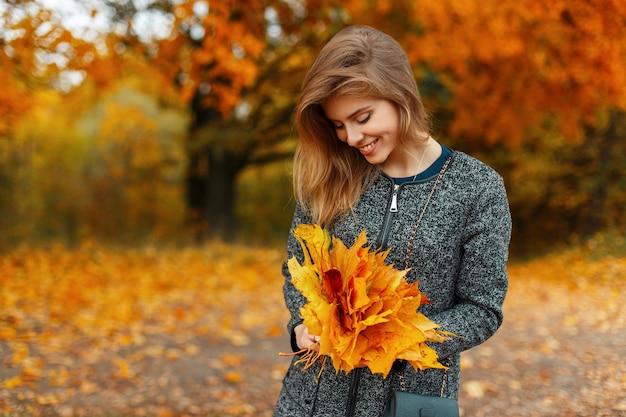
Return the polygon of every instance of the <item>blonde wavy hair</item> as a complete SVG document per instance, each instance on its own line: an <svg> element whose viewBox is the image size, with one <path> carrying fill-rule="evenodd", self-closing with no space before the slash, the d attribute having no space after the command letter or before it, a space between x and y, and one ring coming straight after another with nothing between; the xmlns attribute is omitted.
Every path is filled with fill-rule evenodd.
<svg viewBox="0 0 626 417"><path fill-rule="evenodd" d="M311 213L313 221L327 227L339 216L350 213L363 191L372 184L379 172L378 167L369 163L358 151L337 138L334 127L323 113L322 104L329 98L342 95L386 99L395 105L399 112L400 143L427 139L429 130L427 113L422 103L411 66L402 47L390 36L370 27L354 25L346 27L339 32L325 45L316 58L305 77L295 112L295 125L299 138L299 143L294 156L293 181L295 195L303 208Z"/></svg>

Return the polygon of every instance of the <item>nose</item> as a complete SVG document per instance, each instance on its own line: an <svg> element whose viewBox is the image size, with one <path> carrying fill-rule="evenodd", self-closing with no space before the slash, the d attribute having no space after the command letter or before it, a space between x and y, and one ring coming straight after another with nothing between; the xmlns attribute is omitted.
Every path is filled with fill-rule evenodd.
<svg viewBox="0 0 626 417"><path fill-rule="evenodd" d="M363 134L361 130L358 125L346 125L345 131L347 144L351 146L357 146L362 139L363 138Z"/></svg>

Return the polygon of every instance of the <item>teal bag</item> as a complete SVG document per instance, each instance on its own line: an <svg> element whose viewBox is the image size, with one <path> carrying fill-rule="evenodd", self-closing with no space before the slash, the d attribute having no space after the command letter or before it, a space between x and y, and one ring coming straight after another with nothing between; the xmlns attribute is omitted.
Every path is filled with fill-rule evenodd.
<svg viewBox="0 0 626 417"><path fill-rule="evenodd" d="M384 412L383 417L459 417L459 412L458 403L456 400L444 397L420 395L403 391L393 391L386 405Z"/></svg>
<svg viewBox="0 0 626 417"><path fill-rule="evenodd" d="M404 368L407 366L405 361L398 362L398 374L400 383L401 391L396 390L391 392L390 396L384 408L383 417L459 417L459 408L457 400L443 397L447 381L448 371L450 364L449 358L445 364L446 368L443 373L440 396L430 396L407 392L404 377Z"/></svg>

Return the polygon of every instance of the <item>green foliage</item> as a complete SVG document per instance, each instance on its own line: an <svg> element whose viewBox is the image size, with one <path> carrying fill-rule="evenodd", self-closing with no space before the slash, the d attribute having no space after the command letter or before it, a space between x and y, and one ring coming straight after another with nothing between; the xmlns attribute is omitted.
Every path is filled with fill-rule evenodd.
<svg viewBox="0 0 626 417"><path fill-rule="evenodd" d="M79 112L72 112L69 97L53 92L43 92L37 98L37 104L27 115L28 122L19 126L9 141L0 142L0 179L4 184L0 192L0 198L7 203L0 206L0 222L3 232L0 236L0 248L26 241L59 240L72 244L88 239L94 239L134 242L149 239L161 240L181 234L184 223L184 179L185 159L183 139L187 124L186 117L179 109L161 107L156 97L142 93L128 84L120 83L119 89L113 91L82 117Z"/></svg>
<svg viewBox="0 0 626 417"><path fill-rule="evenodd" d="M586 244L590 251L592 259L600 259L605 256L612 256L618 258L623 257L626 252L626 236L623 231L623 228L615 228L615 229L600 233L594 236L587 241Z"/></svg>
<svg viewBox="0 0 626 417"><path fill-rule="evenodd" d="M468 152L491 165L503 176L507 187L513 219L513 235L511 247L513 254L539 254L559 246L583 242L602 231L616 231L626 229L626 219L623 214L626 207L626 165L623 157L626 153L626 142L620 139L626 126L626 119L622 113L607 113L600 116L595 129L589 128L585 140L573 141L547 128L534 130L534 140L528 140L515 149L502 145L469 144L450 140L452 146Z"/></svg>
<svg viewBox="0 0 626 417"><path fill-rule="evenodd" d="M53 235L65 235L70 236L75 233L74 218L70 201L82 201L82 188L80 167L84 156L84 145L68 127L66 118L55 117L55 109L62 107L59 95L42 93L38 95L39 105L27 114L28 123L22 123L12 136L4 150L3 166L6 172L11 174L5 179L7 187L4 191L4 196L10 204L0 207L0 211L4 224L0 245L33 236L42 237Z"/></svg>
<svg viewBox="0 0 626 417"><path fill-rule="evenodd" d="M284 244L288 235L295 204L292 191L291 178L291 161L284 161L265 165L249 167L241 173L238 179L236 209L236 225L238 238L248 243L273 244Z"/></svg>
<svg viewBox="0 0 626 417"><path fill-rule="evenodd" d="M121 85L118 91L95 108L88 126L92 142L90 159L92 164L86 170L93 192L87 203L87 224L92 233L101 238L117 240L131 240L139 238L161 238L181 229L184 219L184 176L185 160L183 139L186 123L183 114L176 110L159 108L154 98Z"/></svg>

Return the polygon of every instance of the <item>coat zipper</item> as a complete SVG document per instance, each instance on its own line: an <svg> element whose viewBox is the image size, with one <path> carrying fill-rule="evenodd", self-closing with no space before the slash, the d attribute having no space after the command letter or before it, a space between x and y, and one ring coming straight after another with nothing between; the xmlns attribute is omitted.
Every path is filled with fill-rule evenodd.
<svg viewBox="0 0 626 417"><path fill-rule="evenodd" d="M387 240L390 233L391 225L395 216L398 211L398 203L397 201L400 185L394 184L391 198L391 202L388 213L385 218L379 239L380 247L385 251L387 244Z"/></svg>
<svg viewBox="0 0 626 417"><path fill-rule="evenodd" d="M386 216L379 240L381 248L385 249L390 231L391 225L396 213L398 212L397 197L400 185L394 184L389 212ZM355 413L358 389L362 370L364 368L357 368L352 371L352 377L350 382L350 386L346 412L346 417L353 417Z"/></svg>
<svg viewBox="0 0 626 417"><path fill-rule="evenodd" d="M352 375L346 411L346 417L353 417L355 413L358 388L361 374L362 368L357 368L352 371Z"/></svg>
<svg viewBox="0 0 626 417"><path fill-rule="evenodd" d="M396 184L394 184L394 187L392 195L392 200L390 208L390 212L394 213L398 211L397 204L397 196L400 185Z"/></svg>

